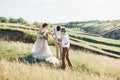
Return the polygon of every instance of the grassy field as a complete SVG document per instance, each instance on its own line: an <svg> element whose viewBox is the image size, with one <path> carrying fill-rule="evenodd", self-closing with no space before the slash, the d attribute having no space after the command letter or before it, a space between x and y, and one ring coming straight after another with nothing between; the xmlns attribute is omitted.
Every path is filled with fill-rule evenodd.
<svg viewBox="0 0 120 80"><path fill-rule="evenodd" d="M72 44L85 49L91 50L91 51L99 53L110 56L120 58L120 41L118 40L111 39L105 38L98 36L91 35L87 35L84 33L82 33L78 31L74 31L68 30L68 32L70 36L71 42Z"/></svg>
<svg viewBox="0 0 120 80"><path fill-rule="evenodd" d="M26 29L31 30L29 29L34 30L38 30L38 28L31 26L27 26L19 24L9 23L0 23L1 28L2 27L6 27L17 28Z"/></svg>
<svg viewBox="0 0 120 80"><path fill-rule="evenodd" d="M97 36L97 37L93 35L92 37L91 34L87 35L85 34L87 33L82 33L82 34L78 31L68 31L70 35L72 35L76 37L77 38L82 39L82 40L91 42L95 43L99 43L112 46L119 46L120 48L120 40L111 39L102 37L101 36Z"/></svg>
<svg viewBox="0 0 120 80"><path fill-rule="evenodd" d="M61 63L55 66L47 62L41 61L43 62L39 62L35 60L31 57L31 51L33 46L32 42L31 44L21 42L17 42L9 41L11 42L4 41L0 41L0 80L38 80L120 80L120 59L116 59L100 55L91 54L90 52L86 51L73 50L72 48L70 51L70 57L72 61L73 65L73 69L71 70L68 68L64 71L60 69L60 67ZM52 51L54 55L55 53L55 49L52 45L51 48Z"/></svg>
<svg viewBox="0 0 120 80"><path fill-rule="evenodd" d="M109 56L117 58L120 58L120 41L118 40L110 39L101 37L100 35L92 34L85 33L80 31L77 31L72 29L68 29L68 32L70 36L72 46L74 47L78 46L79 49L83 48L83 49L97 53L98 53ZM5 37L6 37L10 36L12 41L13 40L15 39L15 41L18 40L16 41L32 42L32 43L36 40L37 32L38 28L31 27L27 26L17 25L19 24L0 23L0 30L3 31L7 31L4 33L8 32L8 34L4 34L2 34L2 37L0 34L0 38L4 38L4 36L5 35ZM54 45L53 40L49 39L49 43L50 45ZM21 33L23 33L23 36L21 36L16 35L19 34L20 35L20 34ZM13 32L13 33L9 33L9 32ZM19 33L16 32L21 32L20 33ZM12 35L7 35L10 34ZM17 33L17 34L16 34L15 33Z"/></svg>
<svg viewBox="0 0 120 80"><path fill-rule="evenodd" d="M76 31L72 29L68 29L68 34L69 32L72 47L70 50L70 57L72 61L73 65L73 69L71 71L68 67L65 71L60 69L61 65L61 63L55 66L47 62L43 61L39 61L32 58L31 53L33 45L33 43L36 39L37 33L38 28L37 28L15 24L11 24L7 23L8 24L2 23L0 23L0 32L5 31L4 34L2 32L2 36L0 33L0 38L2 39L2 38L7 36L11 37L13 41L10 41L8 38L6 41L2 40L0 40L0 80L48 80L120 80L120 41L118 40L110 39L101 37L100 35L85 33L80 31ZM54 46L50 46L53 54L55 55L55 50ZM53 41L52 39L48 39L50 40L48 41L50 45L54 45ZM23 38L21 42L18 38L20 38L18 37ZM24 43L25 41L29 41L31 43ZM20 36L18 36L18 34L21 35L21 33L24 35ZM98 54L102 54L103 55L98 55ZM108 56L112 56L110 57L106 57ZM114 58L110 58L112 57L116 57ZM103 56L106 55L108 55L107 56ZM95 53L97 54L92 54ZM7 31L7 35L6 33Z"/></svg>

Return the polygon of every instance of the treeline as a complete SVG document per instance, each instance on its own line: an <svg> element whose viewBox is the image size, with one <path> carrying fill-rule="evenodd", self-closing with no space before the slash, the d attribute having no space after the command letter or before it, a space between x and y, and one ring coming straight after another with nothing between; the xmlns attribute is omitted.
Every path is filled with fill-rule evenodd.
<svg viewBox="0 0 120 80"><path fill-rule="evenodd" d="M110 20L112 21L109 20L105 21L95 20L92 20L88 21L82 21L70 22L62 24L60 24L68 28L78 28L76 27L80 28L89 27L93 27L100 26L101 28L101 24L103 26L109 24L111 25L109 26L114 26L118 25L119 22L120 24L120 20Z"/></svg>
<svg viewBox="0 0 120 80"><path fill-rule="evenodd" d="M20 24L28 26L32 25L32 26L40 28L42 23L38 22L34 22L31 24L24 19L20 17L21 18L10 18L12 17L8 18L4 17L0 17L0 23L11 23Z"/></svg>

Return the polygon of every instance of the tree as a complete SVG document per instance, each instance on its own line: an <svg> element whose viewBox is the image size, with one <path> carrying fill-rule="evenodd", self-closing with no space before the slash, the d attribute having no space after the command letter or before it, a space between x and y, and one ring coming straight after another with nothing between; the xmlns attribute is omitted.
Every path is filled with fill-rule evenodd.
<svg viewBox="0 0 120 80"><path fill-rule="evenodd" d="M17 23L17 19L13 18L9 18L9 23Z"/></svg>
<svg viewBox="0 0 120 80"><path fill-rule="evenodd" d="M41 26L41 23L37 22L33 22L33 26L34 25L38 28L42 27Z"/></svg>
<svg viewBox="0 0 120 80"><path fill-rule="evenodd" d="M28 24L28 22L22 18L18 18L17 21L17 23L24 24Z"/></svg>
<svg viewBox="0 0 120 80"><path fill-rule="evenodd" d="M7 21L9 20L5 17L0 17L0 22L5 23L9 22Z"/></svg>

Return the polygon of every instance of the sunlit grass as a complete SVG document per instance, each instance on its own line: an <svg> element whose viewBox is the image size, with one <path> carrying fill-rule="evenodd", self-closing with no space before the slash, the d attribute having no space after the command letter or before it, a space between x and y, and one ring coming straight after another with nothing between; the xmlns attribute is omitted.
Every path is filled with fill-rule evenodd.
<svg viewBox="0 0 120 80"><path fill-rule="evenodd" d="M30 57L26 57L31 55L31 51L33 46L33 44L24 43L20 42L14 42L0 41L0 58L1 56L0 65L0 79L3 80L120 80L120 60L118 59L110 58L105 56L92 54L90 52L84 51L75 50L71 49L70 52L70 57L73 64L73 68L71 71L67 66L67 69L65 71L60 69L61 63L58 65L53 65L43 61L44 62L37 62L29 63L29 60L33 58L28 59L24 59L27 61L23 62L18 60L21 58L28 58ZM55 55L55 49L52 45L51 48L51 49L54 55Z"/></svg>
<svg viewBox="0 0 120 80"><path fill-rule="evenodd" d="M116 45L120 45L120 41L118 40L106 38L102 37L98 37L94 36L84 35L86 33L80 34L80 32L78 31L69 31L69 34L74 36L77 37L81 38L81 39L85 38L89 39L94 40L98 42L103 42L109 44L110 44L113 45L111 44ZM95 43L96 43L97 42L95 42ZM94 41L93 41L93 42L94 42Z"/></svg>
<svg viewBox="0 0 120 80"><path fill-rule="evenodd" d="M120 47L112 46L102 44L89 42L75 38L70 37L72 38L71 39L78 41L80 43L82 43L86 45L86 44L91 46L96 47L100 49L104 49L117 52L119 53L120 51Z"/></svg>

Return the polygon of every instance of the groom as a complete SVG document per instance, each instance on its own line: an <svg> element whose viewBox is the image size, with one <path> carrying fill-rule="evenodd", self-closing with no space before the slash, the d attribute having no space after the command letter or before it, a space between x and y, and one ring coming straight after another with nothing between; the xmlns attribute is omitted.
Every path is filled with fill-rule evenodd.
<svg viewBox="0 0 120 80"><path fill-rule="evenodd" d="M66 59L71 70L72 68L72 64L69 57L69 49L70 45L69 36L67 33L65 28L63 28L61 29L62 39L62 45L61 43L62 47L62 51L63 49L62 56L62 64L61 68L64 69L66 68L65 59Z"/></svg>
<svg viewBox="0 0 120 80"><path fill-rule="evenodd" d="M62 48L60 44L61 44L62 35L61 34L61 28L62 27L58 26L54 28L52 32L53 32L54 36L55 36L56 42L55 47L56 45L56 56L58 59L62 59Z"/></svg>

